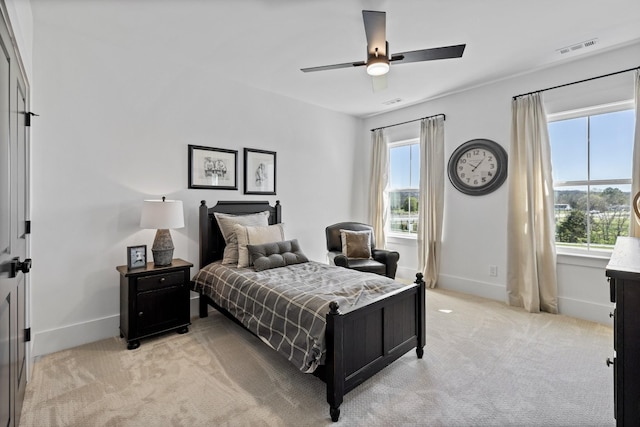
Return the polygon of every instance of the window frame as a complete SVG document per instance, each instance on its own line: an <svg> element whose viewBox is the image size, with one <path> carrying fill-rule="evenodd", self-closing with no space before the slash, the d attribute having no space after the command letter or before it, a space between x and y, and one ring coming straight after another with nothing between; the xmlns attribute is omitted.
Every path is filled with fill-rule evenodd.
<svg viewBox="0 0 640 427"><path fill-rule="evenodd" d="M403 146L417 145L420 149L420 137L414 137L386 143L387 144L388 156L389 160L388 173L388 183L385 191L388 201L389 199L389 194L392 190L390 186L391 180L391 149ZM409 233L411 232L404 233L391 230L391 204L389 200L387 209L388 209L387 223L385 224L386 234L387 238L393 238L417 240L417 233ZM416 187L418 192L420 191L420 184L418 179L418 186ZM419 161L417 165L420 165ZM418 207L418 213L420 208ZM409 162L411 165L411 160Z"/></svg>
<svg viewBox="0 0 640 427"><path fill-rule="evenodd" d="M547 116L547 125L553 122L561 121L629 110L635 109L635 102L632 98L627 100L592 106L549 114ZM584 247L571 247L560 245L554 241L556 251L558 255L573 255L599 258L602 257L608 257L614 248L591 248L591 243ZM632 185L632 179L589 180L590 170L588 167L587 174L587 180L563 181L553 182L553 187L554 193L557 187L566 187L587 186L588 192L590 187L606 185ZM588 130L587 139L588 143L587 150L587 162L590 163L590 159L591 143ZM587 235L590 236L591 230L589 221L587 224ZM630 222L634 219L630 210Z"/></svg>

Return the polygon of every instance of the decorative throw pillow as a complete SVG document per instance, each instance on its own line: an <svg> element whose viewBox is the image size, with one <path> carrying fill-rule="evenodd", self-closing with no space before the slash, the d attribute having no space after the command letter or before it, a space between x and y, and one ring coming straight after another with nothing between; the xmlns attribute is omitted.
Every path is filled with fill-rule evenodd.
<svg viewBox="0 0 640 427"><path fill-rule="evenodd" d="M342 245L342 253L348 258L354 258L367 259L371 258L371 230L360 231L340 230Z"/></svg>
<svg viewBox="0 0 640 427"><path fill-rule="evenodd" d="M234 231L237 237L238 249L238 262L237 267L241 268L251 266L247 245L257 245L261 244L281 241L285 240L284 233L284 224L281 223L267 226L246 226L238 224L234 225Z"/></svg>
<svg viewBox="0 0 640 427"><path fill-rule="evenodd" d="M260 245L248 245L247 248L250 255L250 259L255 271L262 271L267 269L308 262L308 258L303 254L298 243L297 239L285 241L268 243Z"/></svg>
<svg viewBox="0 0 640 427"><path fill-rule="evenodd" d="M219 213L215 212L214 215L219 226L226 245L224 251L222 264L238 264L238 252L237 237L234 231L234 225L238 224L256 226L268 226L269 211L265 211L254 214L238 215Z"/></svg>

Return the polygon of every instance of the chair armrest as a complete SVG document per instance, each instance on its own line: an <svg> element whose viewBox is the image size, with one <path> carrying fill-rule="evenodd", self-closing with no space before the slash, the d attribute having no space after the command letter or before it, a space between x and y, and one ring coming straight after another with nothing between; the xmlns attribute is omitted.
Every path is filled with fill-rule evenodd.
<svg viewBox="0 0 640 427"><path fill-rule="evenodd" d="M373 259L377 261L386 265L386 276L395 279L397 268L398 261L400 256L397 251L392 251L380 249L373 249L372 254Z"/></svg>
<svg viewBox="0 0 640 427"><path fill-rule="evenodd" d="M398 261L400 256L397 251L393 251L378 249L373 249L372 254L372 258L377 261L386 264L395 262L396 264Z"/></svg>
<svg viewBox="0 0 640 427"><path fill-rule="evenodd" d="M329 264L348 268L348 259L345 255L340 252L332 251L328 252Z"/></svg>

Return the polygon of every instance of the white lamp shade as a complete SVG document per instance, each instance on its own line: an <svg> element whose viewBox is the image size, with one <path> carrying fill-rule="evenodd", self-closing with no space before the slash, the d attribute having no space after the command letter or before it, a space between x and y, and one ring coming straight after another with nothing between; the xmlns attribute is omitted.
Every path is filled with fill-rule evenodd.
<svg viewBox="0 0 640 427"><path fill-rule="evenodd" d="M182 201L172 200L144 200L141 217L140 227L147 229L172 229L184 227L184 218Z"/></svg>

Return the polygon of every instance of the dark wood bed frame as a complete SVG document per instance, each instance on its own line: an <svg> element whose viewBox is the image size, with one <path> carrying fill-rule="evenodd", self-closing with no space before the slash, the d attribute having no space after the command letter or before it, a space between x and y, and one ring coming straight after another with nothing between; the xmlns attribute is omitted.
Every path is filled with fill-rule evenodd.
<svg viewBox="0 0 640 427"><path fill-rule="evenodd" d="M330 414L332 421L339 421L340 407L345 394L412 349L416 349L417 357L422 359L425 343L425 284L422 278L422 273L417 273L415 285L381 297L368 304L350 312L342 313L339 309L338 303L332 301L326 317L326 362L313 373L327 384L327 401L330 406ZM222 258L225 243L213 213L248 214L270 210L269 224L281 223L281 206L278 200L273 208L268 202L244 201L219 201L216 206L209 209L203 199L199 209L200 243L200 268ZM200 292L199 301L199 317L207 317L209 304L239 324L230 313L220 307L207 296Z"/></svg>

